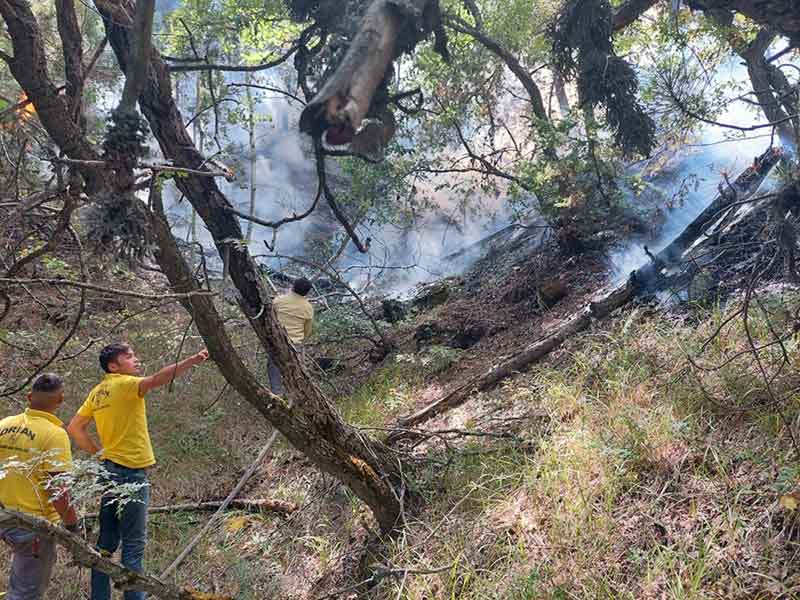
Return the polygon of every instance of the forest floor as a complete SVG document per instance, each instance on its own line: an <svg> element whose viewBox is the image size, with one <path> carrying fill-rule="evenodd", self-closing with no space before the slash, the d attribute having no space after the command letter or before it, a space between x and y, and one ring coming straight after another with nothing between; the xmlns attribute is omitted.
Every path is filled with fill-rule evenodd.
<svg viewBox="0 0 800 600"><path fill-rule="evenodd" d="M725 304L685 305L664 312L642 303L594 326L527 371L423 425L430 434L402 446L416 499L407 514L408 524L396 538L368 544L376 529L369 512L348 490L318 471L284 442L277 443L239 497L287 500L300 507L289 516L231 511L171 578L177 584L242 599L532 599L536 598L681 599L800 598L798 483L800 464L789 433L799 428L800 356L796 336L762 350L767 367L779 364L765 387L739 318L722 325L741 303L735 297ZM506 264L500 270L478 263L474 275L447 280L447 298L436 306L417 307L390 330L399 348L376 365L364 360L364 341L323 342L336 320L335 311L321 317L311 356L351 356L336 372L319 376L348 421L379 437L401 416L434 400L449 387L527 344L582 303L608 279L602 256L589 254L572 261L555 253L546 262ZM270 436L270 425L225 385L212 363L148 397L148 417L158 463L152 470L152 505L223 499ZM143 304L112 299L94 305L64 354L51 368L67 380L67 401L60 415L66 422L102 375L95 358L100 345L117 338L130 341L150 371L201 345L179 305L166 305L137 315ZM3 377L15 382L53 348L70 324L48 322L36 307L0 333L19 349L0 346ZM209 517L206 513L151 515L146 571L161 573ZM776 286L762 293L749 318L756 344L768 340L772 331L795 331L799 292ZM89 576L61 555L47 599L87 598ZM157 292L164 287L156 275L137 277L123 268L103 274L105 285ZM256 369L265 370L255 341L237 327L239 350ZM549 301L540 293L556 263L565 296ZM466 347L453 349L453 338L467 329L473 333ZM25 397L21 391L2 415L18 411ZM373 569L378 565L400 571L386 577ZM369 588L356 585L373 573Z"/></svg>

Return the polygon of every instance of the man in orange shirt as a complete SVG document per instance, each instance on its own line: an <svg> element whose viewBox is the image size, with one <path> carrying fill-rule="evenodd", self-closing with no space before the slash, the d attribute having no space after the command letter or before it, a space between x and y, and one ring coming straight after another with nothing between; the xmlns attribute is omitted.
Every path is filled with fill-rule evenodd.
<svg viewBox="0 0 800 600"><path fill-rule="evenodd" d="M111 493L104 496L101 501L99 538L97 546L100 552L110 556L122 544L122 565L142 573L146 533L147 508L149 501L149 485L146 471L155 461L148 430L145 401L145 393L168 383L209 357L206 349L180 362L163 368L150 377L140 377L141 365L132 348L128 344L115 343L103 348L100 353L99 362L106 374L102 382L93 389L67 429L79 447L91 455L100 453L106 481L115 485L131 484L135 489L129 501L125 502L120 511L118 504L119 497ZM91 583L91 600L110 600L111 594L109 576L93 569ZM94 419L101 445L96 444L88 434L87 427ZM145 594L139 591L125 591L124 600L144 600Z"/></svg>
<svg viewBox="0 0 800 600"><path fill-rule="evenodd" d="M292 291L277 297L273 301L273 306L278 320L285 329L292 344L299 353L303 354L303 344L311 333L314 315L314 308L306 297L312 287L311 281L302 277L295 280ZM268 376L272 393L278 395L283 393L281 373L272 359L268 356Z"/></svg>
<svg viewBox="0 0 800 600"><path fill-rule="evenodd" d="M71 532L77 529L77 517L66 488L51 485L50 476L70 470L72 462L69 438L55 413L64 401L64 383L58 375L46 373L36 379L28 395L29 407L24 413L0 419L0 470L5 474L0 480L0 504L6 509L23 512L46 519L54 523L61 522ZM56 547L54 541L21 527L0 527L0 538L11 547L13 554L7 591L7 600L39 600L44 597L56 557Z"/></svg>

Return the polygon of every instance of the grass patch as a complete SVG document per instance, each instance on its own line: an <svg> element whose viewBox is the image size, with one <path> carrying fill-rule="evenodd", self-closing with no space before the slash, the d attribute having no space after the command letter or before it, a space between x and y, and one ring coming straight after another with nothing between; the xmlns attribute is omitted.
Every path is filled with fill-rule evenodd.
<svg viewBox="0 0 800 600"><path fill-rule="evenodd" d="M425 566L453 563L455 570L381 585L374 598L457 598L461 599L510 598L667 598L671 599L800 597L789 592L800 580L791 541L775 525L793 517L777 505L778 494L797 488L800 477L780 409L793 420L796 416L797 348L793 338L769 347L774 332L791 326L787 304L797 300L784 297L753 307L750 332L769 370L772 396L784 399L779 407L764 401L770 394L752 357L734 358L749 347L740 321L723 328L716 340L705 342L737 308L696 309L683 319L646 317L638 311L606 331L589 334L574 343L568 356L535 368L502 389L502 396L544 411L551 416L551 430L533 453L482 452L452 460L447 469L437 466L421 481L428 505L419 525L390 553L389 563ZM779 567L781 577L759 576ZM693 364L686 357L700 355L703 365Z"/></svg>
<svg viewBox="0 0 800 600"><path fill-rule="evenodd" d="M339 400L338 406L345 420L353 425L361 427L381 427L392 417L398 415L415 403L424 379L424 374L412 364L395 361L376 370L359 389L350 395Z"/></svg>

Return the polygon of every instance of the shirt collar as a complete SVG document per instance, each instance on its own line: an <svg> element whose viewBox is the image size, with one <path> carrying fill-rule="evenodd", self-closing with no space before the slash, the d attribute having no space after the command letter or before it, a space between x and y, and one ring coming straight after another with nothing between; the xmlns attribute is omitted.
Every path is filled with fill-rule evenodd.
<svg viewBox="0 0 800 600"><path fill-rule="evenodd" d="M26 416L33 418L43 418L57 426L63 426L63 422L59 418L53 414L48 412L34 409L28 407L25 411Z"/></svg>

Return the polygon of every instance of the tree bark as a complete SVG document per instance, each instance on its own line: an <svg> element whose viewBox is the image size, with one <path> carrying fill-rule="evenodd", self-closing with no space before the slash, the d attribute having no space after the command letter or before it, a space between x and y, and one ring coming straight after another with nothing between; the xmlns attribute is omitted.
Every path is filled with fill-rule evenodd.
<svg viewBox="0 0 800 600"><path fill-rule="evenodd" d="M333 124L345 125L354 131L358 129L367 113L376 90L384 78L391 63L400 53L402 49L399 38L401 31L423 31L422 22L426 9L435 4L435 0L374 0L369 6L358 31L338 68L304 109L300 118L300 131L318 135ZM419 40L414 39L411 48Z"/></svg>
<svg viewBox="0 0 800 600"><path fill-rule="evenodd" d="M126 78L122 96L118 109L121 113L135 112L136 102L147 80L147 71L149 66L154 12L155 12L155 0L139 0L136 5L136 10L133 25L133 38L129 63L125 74Z"/></svg>
<svg viewBox="0 0 800 600"><path fill-rule="evenodd" d="M229 344L221 335L219 318L212 306L193 304L192 312L211 355L232 387L254 406L299 450L321 469L337 477L371 508L382 530L388 532L398 525L401 517L402 470L395 454L384 445L362 434L344 422L336 409L306 373L298 355L276 317L256 265L242 241L244 237L229 201L220 191L212 178L190 175L177 179L178 187L196 209L208 228L221 256L228 256L228 272L241 297L240 304L264 348L279 366L292 408L282 399L270 394L236 356L226 356ZM172 96L169 71L157 51L153 50L148 81L139 98L139 103L165 156L177 165L198 169L203 169L204 158L194 146ZM108 37L122 70L126 70L131 45L130 28L132 11L129 3L118 4L109 0L96 0L95 4L104 19ZM191 279L188 268L176 248L163 246L167 236L160 235L159 263L172 284L185 286Z"/></svg>
<svg viewBox="0 0 800 600"><path fill-rule="evenodd" d="M248 85L245 90L246 94L246 104L248 112L247 118L249 139L249 164L250 168L249 179L249 188L250 198L249 213L250 217L254 217L256 210L256 166L257 162L255 136L255 103L252 94L252 88ZM246 236L246 242L251 243L254 224L252 221L248 221ZM245 74L245 84L251 84L251 73Z"/></svg>
<svg viewBox="0 0 800 600"><path fill-rule="evenodd" d="M614 11L612 20L612 24L614 31L618 31L632 24L642 16L649 9L659 3L660 0L628 0Z"/></svg>
<svg viewBox="0 0 800 600"><path fill-rule="evenodd" d="M80 127L79 117L84 85L84 78L82 56L82 37L76 14L73 0L56 0L55 7L59 35L62 41L62 50L65 64L66 90L69 112L73 121Z"/></svg>
<svg viewBox="0 0 800 600"><path fill-rule="evenodd" d="M555 93L559 104L559 111L562 118L566 118L568 116L570 109L570 104L566 89L566 84L560 72L556 69L552 69L553 83L555 89Z"/></svg>
<svg viewBox="0 0 800 600"><path fill-rule="evenodd" d="M757 35L755 40L745 48L735 48L737 52L745 61L754 93L763 112L769 122L777 123L776 128L780 138L784 142L796 147L798 132L798 119L788 119L789 115L785 109L783 99L790 97L796 99L796 93L791 93L791 87L781 70L774 65L767 62L765 54L776 36L772 29L762 29ZM792 106L792 114L796 114L797 108ZM785 103L791 106L790 101Z"/></svg>
<svg viewBox="0 0 800 600"><path fill-rule="evenodd" d="M772 27L795 41L800 43L800 4L795 0L687 0L687 4L694 9L703 10L714 9L738 12L760 24Z"/></svg>

